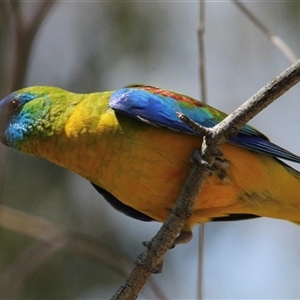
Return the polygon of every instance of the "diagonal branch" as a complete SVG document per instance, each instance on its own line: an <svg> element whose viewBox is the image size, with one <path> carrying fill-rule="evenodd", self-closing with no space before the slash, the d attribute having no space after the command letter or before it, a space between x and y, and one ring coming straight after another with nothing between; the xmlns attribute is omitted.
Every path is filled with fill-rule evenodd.
<svg viewBox="0 0 300 300"><path fill-rule="evenodd" d="M295 85L299 82L300 74L300 60L297 60L295 63L285 70L279 75L272 80L262 88L237 109L232 113L224 120L216 126L216 130L220 134L224 133L228 139L233 130L234 134L244 125L252 119L256 115L270 104L277 99Z"/></svg>
<svg viewBox="0 0 300 300"><path fill-rule="evenodd" d="M200 157L196 156L197 159L192 168L187 180L175 205L169 216L155 237L153 237L146 250L139 258L139 262L128 277L123 286L121 286L112 299L122 299L123 300L136 299L140 291L150 276L154 271L159 269L162 264L163 259L167 252L173 244L175 239L192 213L194 204L209 173L209 166L213 163L216 153L218 153L220 146L230 137L236 134L242 126L267 106L300 81L300 59L297 62L283 72L260 90L252 97L220 123L206 133L202 147L202 153ZM203 134L203 128L201 130Z"/></svg>
<svg viewBox="0 0 300 300"><path fill-rule="evenodd" d="M236 5L253 23L254 24L265 34L272 44L280 50L286 57L291 63L295 63L298 59L297 56L292 50L279 36L275 34L264 24L252 13L248 10L246 6L238 0L232 0Z"/></svg>

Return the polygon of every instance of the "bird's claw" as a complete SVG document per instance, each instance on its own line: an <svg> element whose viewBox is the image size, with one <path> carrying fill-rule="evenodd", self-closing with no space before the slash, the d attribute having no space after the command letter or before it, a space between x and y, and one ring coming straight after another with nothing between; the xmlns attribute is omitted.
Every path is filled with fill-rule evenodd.
<svg viewBox="0 0 300 300"><path fill-rule="evenodd" d="M178 236L177 236L175 240L172 248L173 248L177 245L179 244L183 244L187 243L192 239L193 235L192 231L187 230L183 230L183 232L182 230Z"/></svg>
<svg viewBox="0 0 300 300"><path fill-rule="evenodd" d="M212 166L211 165L211 170L214 171L224 170L225 169L229 167L230 163L227 159L222 158L218 157L216 157Z"/></svg>
<svg viewBox="0 0 300 300"><path fill-rule="evenodd" d="M196 149L193 153L190 159L191 162L194 163L200 164L202 161L202 153L200 149Z"/></svg>
<svg viewBox="0 0 300 300"><path fill-rule="evenodd" d="M220 158L223 156L223 152L220 150L219 149L215 155L216 156L212 166L208 165L207 164L207 168L211 171L218 171L223 170L229 166L230 164L230 162L224 158ZM202 153L200 149L198 149L194 151L190 159L191 162L199 164L204 163Z"/></svg>
<svg viewBox="0 0 300 300"><path fill-rule="evenodd" d="M196 163L201 164L199 163L203 162L203 158L201 149L196 149L193 153L190 159L192 163ZM224 156L223 155L223 153L219 148L216 153L214 155L216 158Z"/></svg>
<svg viewBox="0 0 300 300"><path fill-rule="evenodd" d="M151 241L144 241L143 240L142 245L148 249L151 247L152 243Z"/></svg>

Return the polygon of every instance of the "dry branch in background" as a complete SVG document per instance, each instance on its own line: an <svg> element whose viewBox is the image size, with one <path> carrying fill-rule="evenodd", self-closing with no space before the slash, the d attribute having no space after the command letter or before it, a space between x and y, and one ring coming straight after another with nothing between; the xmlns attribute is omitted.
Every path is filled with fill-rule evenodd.
<svg viewBox="0 0 300 300"><path fill-rule="evenodd" d="M205 27L206 23L205 22L206 18L205 17L206 13L205 0L200 0L199 5L199 13L198 36L199 65L199 79L200 93L201 97L200 98L203 103L207 104L208 101L207 96L207 89L206 70L205 47ZM197 277L197 299L203 299L203 280L204 264L205 242L205 223L199 225L198 234L198 254Z"/></svg>
<svg viewBox="0 0 300 300"><path fill-rule="evenodd" d="M2 22L6 32L6 38L9 42L13 41L12 49L7 50L7 55L11 52L13 56L9 59L6 59L6 66L7 70L3 70L6 74L6 81L1 88L1 93L6 94L23 87L32 46L37 33L40 28L42 23L56 1L52 0L53 1L41 1L34 10L31 11L31 16L25 20L25 14L22 14L21 1L0 1L0 13L2 18ZM7 63L11 61L11 64Z"/></svg>
<svg viewBox="0 0 300 300"><path fill-rule="evenodd" d="M291 48L277 35L275 34L261 21L242 3L238 0L232 0L240 10L243 14L249 18L251 22L257 26L267 37L273 45L279 49L282 53L290 62L291 63L295 63L298 59L297 55L293 52Z"/></svg>

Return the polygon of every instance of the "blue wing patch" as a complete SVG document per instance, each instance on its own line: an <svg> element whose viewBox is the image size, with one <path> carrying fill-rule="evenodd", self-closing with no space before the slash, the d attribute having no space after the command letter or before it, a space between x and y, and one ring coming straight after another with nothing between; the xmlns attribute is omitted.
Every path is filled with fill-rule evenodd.
<svg viewBox="0 0 300 300"><path fill-rule="evenodd" d="M161 90L157 88L148 86L135 86L121 89L114 92L111 97L109 103L111 107L116 111L136 119L153 126L163 127L182 132L196 135L196 133L183 122L178 117L176 113L179 112L184 114L194 121L206 127L213 127L227 116L226 114L200 102L186 96L174 92ZM300 163L300 157L270 142L267 137L249 125L245 125L234 138L228 140L230 143L271 156L280 158Z"/></svg>

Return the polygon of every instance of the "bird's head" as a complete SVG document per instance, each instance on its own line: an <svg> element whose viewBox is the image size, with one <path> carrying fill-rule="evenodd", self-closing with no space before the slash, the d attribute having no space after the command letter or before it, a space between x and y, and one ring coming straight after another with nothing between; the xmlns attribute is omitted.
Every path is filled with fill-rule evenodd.
<svg viewBox="0 0 300 300"><path fill-rule="evenodd" d="M22 89L12 93L0 101L0 141L7 146L11 146L17 149L20 149L21 145L35 138L41 138L51 134L51 125L50 121L51 115L50 110L53 109L53 99L57 100L64 91L58 88L38 86L39 87L31 87Z"/></svg>

